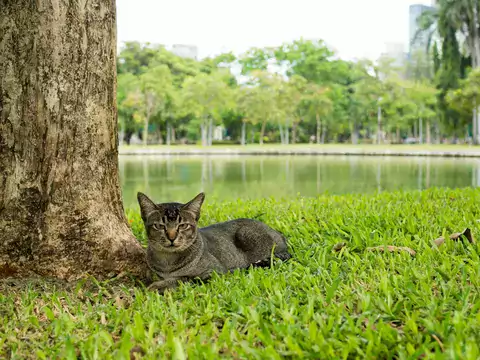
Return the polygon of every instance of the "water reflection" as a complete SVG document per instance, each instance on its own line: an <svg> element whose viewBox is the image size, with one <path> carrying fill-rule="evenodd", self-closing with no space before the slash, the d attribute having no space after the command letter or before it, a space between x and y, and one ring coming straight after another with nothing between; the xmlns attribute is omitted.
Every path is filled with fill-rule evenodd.
<svg viewBox="0 0 480 360"><path fill-rule="evenodd" d="M298 193L304 196L315 196L326 191L333 194L350 193L360 193L401 189L423 189L434 186L438 187L455 187L480 186L480 161L475 159L410 158L396 157L318 156L283 156L279 157L257 156L121 156L119 160L119 171L125 206L136 205L136 191L148 192L156 201L184 201L201 191L205 191L209 198L230 199L239 197L252 198L294 196Z"/></svg>

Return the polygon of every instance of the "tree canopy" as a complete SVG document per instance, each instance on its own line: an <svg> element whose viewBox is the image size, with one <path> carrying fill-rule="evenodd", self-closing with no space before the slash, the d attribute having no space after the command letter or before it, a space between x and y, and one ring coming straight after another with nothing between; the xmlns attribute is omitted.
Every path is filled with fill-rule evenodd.
<svg viewBox="0 0 480 360"><path fill-rule="evenodd" d="M402 68L385 57L376 62L364 60L354 61L341 60L322 40L301 39L267 48L253 48L237 57L230 53L200 60L179 57L159 45L128 43L122 48L118 60L118 95L119 123L126 143L135 132L146 144L149 138L160 143L176 141L209 145L215 143L213 134L220 131L222 140L244 144L251 143L280 142L284 144L299 142L401 142L413 137L419 142L433 141L432 129L437 140L448 137L455 138L470 128L469 115L473 108L472 97L458 91L470 85L459 80L466 75L471 52L463 51L457 35L465 29L450 17L452 10L441 9L433 13L426 13L420 20L423 31L438 33L441 41L433 42L425 54L414 54ZM470 34L465 41L475 45ZM455 97L449 93L457 90ZM450 6L448 1L441 6Z"/></svg>

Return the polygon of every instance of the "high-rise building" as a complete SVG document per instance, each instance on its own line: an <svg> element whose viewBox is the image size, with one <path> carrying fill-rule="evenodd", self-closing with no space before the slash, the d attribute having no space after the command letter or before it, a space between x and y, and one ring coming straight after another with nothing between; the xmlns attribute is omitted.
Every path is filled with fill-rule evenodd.
<svg viewBox="0 0 480 360"><path fill-rule="evenodd" d="M426 33L417 33L419 29L419 26L417 22L419 18L425 11L429 11L434 9L434 7L421 4L415 4L409 6L409 52L410 56L414 53L421 51L426 51L427 44L428 38Z"/></svg>
<svg viewBox="0 0 480 360"><path fill-rule="evenodd" d="M391 59L391 66L398 68L404 67L406 61L408 57L405 51L405 44L398 42L389 42L385 44L385 52L381 53L381 58Z"/></svg>

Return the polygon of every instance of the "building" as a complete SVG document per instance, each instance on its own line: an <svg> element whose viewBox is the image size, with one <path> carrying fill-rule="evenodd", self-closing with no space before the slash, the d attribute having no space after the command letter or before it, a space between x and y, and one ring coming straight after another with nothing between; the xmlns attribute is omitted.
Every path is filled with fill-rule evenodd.
<svg viewBox="0 0 480 360"><path fill-rule="evenodd" d="M392 43L390 42L385 44L385 52L381 54L382 57L391 59L392 61L391 65L395 67L402 67L404 66L407 59L408 59L408 55L405 50L405 44L403 43Z"/></svg>
<svg viewBox="0 0 480 360"><path fill-rule="evenodd" d="M425 33L416 33L419 29L417 22L419 18L424 12L429 11L434 9L434 7L421 4L415 4L409 6L409 52L410 56L414 53L421 51L423 52L426 51L428 39L428 35Z"/></svg>
<svg viewBox="0 0 480 360"><path fill-rule="evenodd" d="M172 47L171 52L178 56L185 58L197 59L198 57L198 47L193 45L174 44Z"/></svg>
<svg viewBox="0 0 480 360"><path fill-rule="evenodd" d="M393 69L399 76L403 78L405 74L405 66L408 60L408 55L405 50L405 43L394 43L390 42L385 44L385 50L380 56L379 60L379 64L387 65ZM380 78L383 78L383 74L379 74Z"/></svg>

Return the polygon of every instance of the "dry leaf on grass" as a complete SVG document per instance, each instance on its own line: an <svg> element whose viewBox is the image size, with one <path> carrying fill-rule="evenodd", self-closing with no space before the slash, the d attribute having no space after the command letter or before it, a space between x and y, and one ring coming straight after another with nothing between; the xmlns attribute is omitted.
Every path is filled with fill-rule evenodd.
<svg viewBox="0 0 480 360"><path fill-rule="evenodd" d="M333 251L338 252L342 250L346 245L346 243L345 242L341 242L336 244L335 244L333 248Z"/></svg>
<svg viewBox="0 0 480 360"><path fill-rule="evenodd" d="M417 254L416 253L413 249L406 247L399 247L390 245L388 246L384 246L370 247L365 250L370 251L375 251L386 252L384 251L393 252L408 252L411 256L415 256Z"/></svg>
<svg viewBox="0 0 480 360"><path fill-rule="evenodd" d="M146 354L143 348L139 346L134 346L130 351L130 359L132 360L139 359Z"/></svg>
<svg viewBox="0 0 480 360"><path fill-rule="evenodd" d="M455 241L461 240L459 239L466 238L471 244L475 244L475 240L472 233L470 228L466 228L463 232L451 234L448 238ZM434 240L434 244L438 247L444 244L445 243L445 239L444 237L440 237Z"/></svg>

